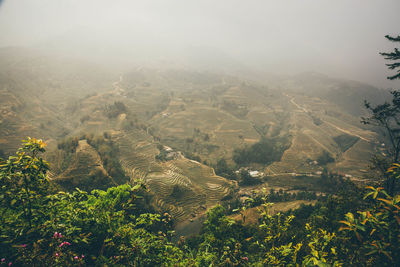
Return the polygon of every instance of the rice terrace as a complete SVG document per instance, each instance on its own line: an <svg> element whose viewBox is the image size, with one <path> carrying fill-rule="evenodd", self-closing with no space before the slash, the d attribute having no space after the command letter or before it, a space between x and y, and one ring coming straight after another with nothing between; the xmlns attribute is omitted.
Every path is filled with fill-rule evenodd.
<svg viewBox="0 0 400 267"><path fill-rule="evenodd" d="M400 62L398 1L373 2L312 0L308 1L203 1L153 0L145 1L9 0L0 1L0 213L0 266L330 266L400 266Z"/></svg>

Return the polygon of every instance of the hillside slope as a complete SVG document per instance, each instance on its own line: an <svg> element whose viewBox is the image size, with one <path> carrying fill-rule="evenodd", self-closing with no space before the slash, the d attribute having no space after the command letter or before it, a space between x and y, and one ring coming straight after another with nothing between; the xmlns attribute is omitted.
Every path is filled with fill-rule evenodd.
<svg viewBox="0 0 400 267"><path fill-rule="evenodd" d="M275 181L281 186L292 187L292 181L297 175L312 176L326 168L358 179L367 167L371 154L384 151L376 145L383 141L372 129L361 125L359 117L360 109L351 111L342 105L361 100L357 89L363 85L352 82L340 81L313 75L282 78L269 84L245 80L230 75L182 70L161 70L140 68L126 73L116 73L91 65L64 59L54 59L29 52L28 55L13 57L6 53L0 53L0 84L0 152L6 156L18 147L21 139L27 136L40 136L50 145L46 157L52 165L51 178L69 188L80 187L88 190L136 179L143 179L154 194L154 207L170 212L180 221L200 214L237 190L236 182L215 175L213 168L219 160L225 159L229 167L237 170L241 167L257 170ZM282 156L273 162L263 163L252 162L244 166L234 163L233 156L238 150L248 148L262 140L279 140L286 140ZM90 136L105 136L117 153L113 154L113 159L121 167L127 178L115 179L115 173L104 155L110 152L108 146L93 147L84 141ZM56 146L68 136L80 139L79 144L73 154L61 150ZM156 157L164 153L162 147L169 147L173 156L165 160ZM381 93L378 89L368 86L367 90L371 96ZM346 103L339 100L346 97Z"/></svg>

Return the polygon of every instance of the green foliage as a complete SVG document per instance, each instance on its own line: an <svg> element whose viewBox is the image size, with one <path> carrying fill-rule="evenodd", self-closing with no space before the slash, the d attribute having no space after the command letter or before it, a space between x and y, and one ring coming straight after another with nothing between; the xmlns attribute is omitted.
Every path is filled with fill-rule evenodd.
<svg viewBox="0 0 400 267"><path fill-rule="evenodd" d="M225 177L229 179L237 179L236 174L235 176L234 170L230 167L228 165L225 159L224 158L220 158L222 159L219 159L214 167L215 172L217 175Z"/></svg>
<svg viewBox="0 0 400 267"><path fill-rule="evenodd" d="M386 175L385 171L391 164L399 162L400 158L400 91L396 90L391 91L392 97L391 103L387 102L374 106L373 106L365 99L364 104L366 108L371 114L369 117L362 117L362 123L369 124L382 128L387 136L388 142L387 151L390 157L383 157L375 156L372 162L374 168L380 170L385 179L385 183L384 186L389 194L393 194L399 190L399 186L396 179L389 175ZM387 60L391 60L395 61L400 59L400 51L396 47L393 52L385 53L380 53ZM400 62L395 62L393 63L385 64L392 70L400 67ZM400 36L394 37L388 35L384 36L390 41L395 42L400 42ZM400 69L397 74L387 77L389 80L400 79Z"/></svg>
<svg viewBox="0 0 400 267"><path fill-rule="evenodd" d="M335 160L331 155L330 153L324 150L321 155L317 158L318 163L322 165L326 165L326 164L334 162Z"/></svg>
<svg viewBox="0 0 400 267"><path fill-rule="evenodd" d="M79 143L79 138L77 137L68 137L70 138L65 138L62 140L57 144L57 148L63 150L68 153L74 153Z"/></svg>
<svg viewBox="0 0 400 267"><path fill-rule="evenodd" d="M243 240L245 233L242 226L236 223L225 215L226 211L223 207L218 205L207 212L207 219L204 223L202 231L202 236L203 242L200 244L198 249L202 256L201 259L204 263L204 254L208 255L208 263L212 266L233 266L238 265L243 262L243 258L244 256L241 247L242 245L240 241ZM209 253L213 253L215 257L210 257Z"/></svg>
<svg viewBox="0 0 400 267"><path fill-rule="evenodd" d="M329 173L325 168L320 179L319 184L324 191L328 193L332 193L334 194L336 193L345 194L349 192L352 192L357 190L356 186L347 178L345 178L341 175L333 173Z"/></svg>
<svg viewBox="0 0 400 267"><path fill-rule="evenodd" d="M221 160L220 158L217 162L215 169L216 174L219 175L225 174L229 172L230 171L228 166L226 160L222 158Z"/></svg>
<svg viewBox="0 0 400 267"><path fill-rule="evenodd" d="M46 172L48 169L48 163L37 156L39 152L44 152L45 143L41 140L28 138L24 143L23 147L19 149L15 156L10 156L9 159L1 163L0 168L0 181L1 189L0 194L1 207L6 214L7 212L11 220L4 220L4 224L13 226L13 224L25 227L27 226L32 227L39 224L42 213L41 207L49 187L49 182L46 176ZM14 233L6 233L7 238L15 238Z"/></svg>
<svg viewBox="0 0 400 267"><path fill-rule="evenodd" d="M335 242L336 242L336 237L335 233L329 233L325 230L321 229L315 230L311 226L307 224L306 227L309 233L306 237L310 239L308 246L310 249L310 254L306 255L303 262L302 266L317 266L321 267L330 266L343 266L343 264L341 263L336 251L337 250Z"/></svg>
<svg viewBox="0 0 400 267"><path fill-rule="evenodd" d="M13 263L18 266L80 266L84 265L93 266L365 266L397 266L400 262L400 206L400 195L391 196L381 188L370 187L363 201L352 189L346 194L339 191L327 200L314 206L303 206L298 210L273 215L270 200L277 196L284 197L283 193L275 193L248 200L244 206L238 208L242 216L242 221L235 221L226 215L230 211L219 205L209 210L200 235L174 243L170 242L173 233L171 217L168 213L161 214L151 213L146 198L147 192L144 184L122 185L104 190L94 190L90 193L77 189L73 192L52 192L46 174L49 165L38 156L44 150L45 144L40 140L29 138L17 154L0 164L0 180L1 184L0 199L0 258L4 258L3 264ZM259 203L259 221L254 225L246 224L246 210ZM399 179L400 165L396 163L389 171L395 179ZM183 193L177 187L172 194Z"/></svg>
<svg viewBox="0 0 400 267"><path fill-rule="evenodd" d="M310 115L312 119L314 124L317 126L319 126L323 124L323 122L320 118L316 116L311 113L308 114Z"/></svg>
<svg viewBox="0 0 400 267"><path fill-rule="evenodd" d="M200 156L190 152L185 152L185 157L192 160L196 161L201 162L201 160Z"/></svg>
<svg viewBox="0 0 400 267"><path fill-rule="evenodd" d="M385 53L379 53L387 60L394 60L392 61L399 60L400 58L400 52L398 48L394 48L394 50L393 52ZM400 63L399 61L391 63L385 65L387 65L389 69L393 70L398 68L400 67ZM395 42L400 42L400 36L394 37L392 37L388 35L384 36L390 41ZM400 79L400 70L398 70L396 75L391 76L387 77L389 80Z"/></svg>
<svg viewBox="0 0 400 267"><path fill-rule="evenodd" d="M158 148L160 151L160 153L159 154L155 156L155 159L165 162L166 161L172 160L180 157L180 153L172 150L173 149L168 149L162 145L160 144L159 143ZM195 160L200 161L200 159L199 157L189 153L185 153L185 155L187 158Z"/></svg>
<svg viewBox="0 0 400 267"><path fill-rule="evenodd" d="M147 213L143 196L143 187L140 183L134 186L124 185L110 188L106 191L96 190L89 193L78 189L72 193L59 192L54 194L49 189L49 182L46 177L47 163L38 157L38 153L43 152L45 144L40 140L28 139L14 157L10 157L7 161L1 163L0 176L1 181L0 210L1 214L0 243L0 257L17 265L46 265L55 266L78 265L129 265L154 266L164 263L173 265L184 262L183 253L168 241L169 236L168 231L171 217L167 214L162 215Z"/></svg>
<svg viewBox="0 0 400 267"><path fill-rule="evenodd" d="M261 181L260 179L256 177L252 177L247 170L242 169L240 172L240 177L239 181L240 185L253 185L261 183Z"/></svg>
<svg viewBox="0 0 400 267"><path fill-rule="evenodd" d="M241 149L235 149L234 152L233 159L237 164L242 165L253 163L268 164L274 161L279 161L281 158L284 152L290 145L287 138L278 138L280 137L272 138L268 138L264 137L258 142L248 147Z"/></svg>
<svg viewBox="0 0 400 267"><path fill-rule="evenodd" d="M161 150L159 154L155 156L155 159L165 162L163 161L167 161L167 158L168 152L164 150Z"/></svg>
<svg viewBox="0 0 400 267"><path fill-rule="evenodd" d="M122 184L129 180L124 171L119 161L119 150L117 146L115 146L108 134L104 134L98 136L86 135L85 137L88 143L96 149L100 156L102 160L104 167L109 175L118 183L116 184Z"/></svg>
<svg viewBox="0 0 400 267"><path fill-rule="evenodd" d="M372 106L369 102L365 101L365 106L370 113L371 111L371 116L362 119L362 123L366 124L370 124L376 126L381 127L385 130L388 135L390 148L389 152L391 156L392 162L396 162L399 160L400 146L400 126L399 122L400 112L400 91L391 91L392 99L391 103L386 102L375 106Z"/></svg>
<svg viewBox="0 0 400 267"><path fill-rule="evenodd" d="M282 190L276 191L272 188L267 196L268 201L275 203L276 202L284 202L294 200L316 200L317 198L321 198L323 197L317 196L316 192L302 191L290 193L287 192Z"/></svg>
<svg viewBox="0 0 400 267"><path fill-rule="evenodd" d="M335 137L333 137L333 139L338 145L342 152L344 152L346 151L354 145L359 139L359 137L357 137L345 134L340 135Z"/></svg>
<svg viewBox="0 0 400 267"><path fill-rule="evenodd" d="M348 244L351 249L356 249L355 257L360 262L364 261L373 264L377 264L383 266L393 266L392 264L400 262L400 210L400 194L392 197L385 192L382 187L376 188L370 186L367 188L371 191L365 195L365 198L372 198L372 204L369 209L363 211L359 211L355 214L350 212L345 215L345 220L340 221L343 225L339 230L345 232ZM395 166L395 172L398 173L399 166Z"/></svg>
<svg viewBox="0 0 400 267"><path fill-rule="evenodd" d="M124 103L119 101L115 101L112 105L107 105L105 108L104 112L107 117L111 119L116 117L123 113L125 113L127 112L127 108Z"/></svg>
<svg viewBox="0 0 400 267"><path fill-rule="evenodd" d="M393 163L397 163L399 161L400 153L400 125L399 121L400 117L400 91L392 91L391 93L393 97L391 103L386 102L383 104L373 106L365 100L365 106L372 114L366 118L362 118L362 123L372 125L383 128L388 137L388 147L387 152L391 157L381 157L377 155L373 157L372 163L374 168L381 171L383 177L385 177L384 186L387 191L391 194L399 190L397 181L385 172L388 167Z"/></svg>

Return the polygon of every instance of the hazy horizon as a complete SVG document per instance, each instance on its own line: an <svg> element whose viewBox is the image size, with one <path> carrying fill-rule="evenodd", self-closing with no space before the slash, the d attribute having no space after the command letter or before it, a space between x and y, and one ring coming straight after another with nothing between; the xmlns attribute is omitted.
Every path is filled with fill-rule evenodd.
<svg viewBox="0 0 400 267"><path fill-rule="evenodd" d="M400 20L397 13L400 8L400 2L394 0L388 1L321 1L255 1L184 1L172 0L130 1L122 0L118 1L38 0L0 0L0 47L15 46L33 47L52 50L62 54L98 58L106 64L111 61L133 64L148 64L153 66L159 64L186 64L192 67L230 69L246 69L277 74L293 74L310 71L320 72L335 77L361 81L380 87L399 87L399 81L389 81L385 78L394 73L385 66L385 60L378 53L393 50L394 44L383 38L386 34L398 36Z"/></svg>

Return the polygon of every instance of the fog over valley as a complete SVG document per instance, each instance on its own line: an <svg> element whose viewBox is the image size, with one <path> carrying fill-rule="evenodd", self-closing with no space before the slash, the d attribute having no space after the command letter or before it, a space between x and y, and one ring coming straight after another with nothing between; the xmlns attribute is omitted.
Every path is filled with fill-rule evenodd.
<svg viewBox="0 0 400 267"><path fill-rule="evenodd" d="M114 62L136 65L190 67L206 69L213 68L222 71L238 71L251 70L276 74L294 74L311 71L323 73L330 76L364 82L383 88L394 87L395 83L386 81L387 71L384 65L384 61L378 52L390 50L394 46L383 38L387 34L395 34L400 21L397 11L400 7L399 1L385 1L385 5L378 1L313 1L228 1L224 0L218 1L131 1L121 0L112 3L108 1L44 0L37 1L25 0L5 1L0 6L0 46L16 46L31 47L54 51L62 55L95 58L104 65Z"/></svg>
<svg viewBox="0 0 400 267"><path fill-rule="evenodd" d="M281 1L263 0L144 0L0 0L0 266L214 266L218 267L249 266L400 266L400 30L400 1L324 0Z"/></svg>

